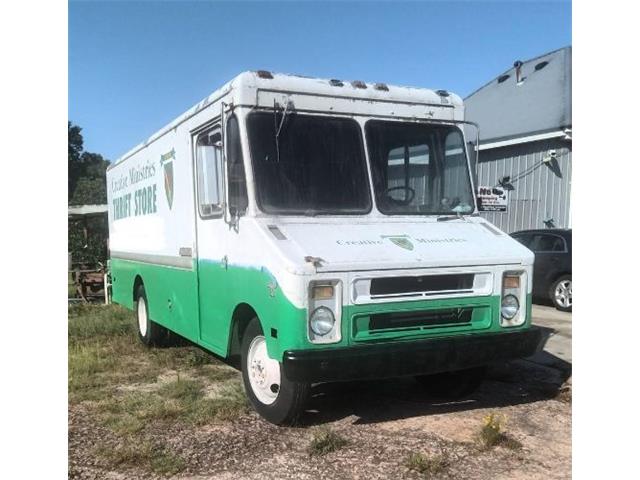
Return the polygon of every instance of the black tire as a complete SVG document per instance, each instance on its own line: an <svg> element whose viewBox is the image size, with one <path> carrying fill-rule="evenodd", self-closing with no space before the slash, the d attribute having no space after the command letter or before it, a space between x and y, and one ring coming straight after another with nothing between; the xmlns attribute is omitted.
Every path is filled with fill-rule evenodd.
<svg viewBox="0 0 640 480"><path fill-rule="evenodd" d="M136 329L138 333L138 336L142 343L149 347L156 346L164 346L168 337L168 330L160 325L151 320L149 314L148 303L144 285L140 284L136 291L136 299L134 307L136 316ZM140 302L144 302L144 310L146 313L146 328L143 328L141 320L141 310L139 307Z"/></svg>
<svg viewBox="0 0 640 480"><path fill-rule="evenodd" d="M415 379L429 395L439 399L457 400L469 396L479 388L486 375L486 366L467 369L451 372L445 372L437 374L416 376Z"/></svg>
<svg viewBox="0 0 640 480"><path fill-rule="evenodd" d="M571 293L572 277L570 274L559 276L559 278L551 285L549 292L549 297L553 305L557 310L565 312L572 312L572 295ZM568 303L565 301L564 303L556 297L556 291L562 284L566 284L568 281L569 289Z"/></svg>
<svg viewBox="0 0 640 480"><path fill-rule="evenodd" d="M310 387L310 384L289 381L284 375L281 363L280 366L280 384L275 401L269 405L260 401L252 389L250 378L251 372L247 365L250 345L256 337L264 336L263 331L258 318L254 317L245 329L242 340L241 353L241 366L244 388L247 396L254 409L266 420L276 425L290 426L296 424L304 410Z"/></svg>

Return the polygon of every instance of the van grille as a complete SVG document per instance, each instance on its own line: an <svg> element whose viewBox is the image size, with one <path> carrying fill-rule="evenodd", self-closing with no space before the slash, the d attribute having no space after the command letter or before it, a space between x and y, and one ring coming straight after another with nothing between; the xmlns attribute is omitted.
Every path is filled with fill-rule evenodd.
<svg viewBox="0 0 640 480"><path fill-rule="evenodd" d="M379 341L404 337L427 336L446 332L450 333L472 331L487 328L491 325L492 306L484 302L473 305L445 307L410 311L374 312L357 314L352 317L352 338L357 341Z"/></svg>
<svg viewBox="0 0 640 480"><path fill-rule="evenodd" d="M473 292L474 274L448 274L444 275L433 275L375 278L371 280L370 293L370 298L383 298L386 296L404 295L432 293L436 294L444 292L451 292L466 293Z"/></svg>
<svg viewBox="0 0 640 480"><path fill-rule="evenodd" d="M404 329L413 328L417 329L429 327L470 324L472 316L472 308L454 308L452 309L435 310L424 311L384 313L371 315L369 322L369 331L374 332L382 330L395 329Z"/></svg>

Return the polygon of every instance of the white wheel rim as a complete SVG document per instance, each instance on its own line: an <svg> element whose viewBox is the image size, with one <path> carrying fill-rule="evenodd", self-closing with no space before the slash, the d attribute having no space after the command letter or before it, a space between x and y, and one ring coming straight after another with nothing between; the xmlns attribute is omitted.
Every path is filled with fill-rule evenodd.
<svg viewBox="0 0 640 480"><path fill-rule="evenodd" d="M264 404L269 405L273 403L277 398L280 387L280 367L279 362L270 358L267 353L266 341L264 336L256 336L252 341L248 350L247 366L250 384L253 392L259 401Z"/></svg>
<svg viewBox="0 0 640 480"><path fill-rule="evenodd" d="M554 295L556 303L562 307L567 308L572 306L572 284L571 280L565 280L557 284L555 290Z"/></svg>
<svg viewBox="0 0 640 480"><path fill-rule="evenodd" d="M143 337L146 335L147 331L148 318L147 314L146 303L143 298L138 298L137 314L138 324L140 333Z"/></svg>

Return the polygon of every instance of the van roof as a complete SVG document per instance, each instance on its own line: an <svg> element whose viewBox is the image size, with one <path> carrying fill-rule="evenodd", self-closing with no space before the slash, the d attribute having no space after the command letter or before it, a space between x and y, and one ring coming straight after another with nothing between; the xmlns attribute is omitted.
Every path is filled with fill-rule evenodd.
<svg viewBox="0 0 640 480"><path fill-rule="evenodd" d="M357 80L348 80L326 79L278 73L259 70L243 72L209 95L161 129L117 159L112 166L120 162L146 146L169 131L228 94L232 95L231 101L236 105L257 105L259 91L264 91L312 95L331 98L353 100L369 100L386 104L393 103L408 105L422 105L445 106L462 109L463 103L461 97L445 90L435 90L423 88L397 86L381 83L369 83Z"/></svg>

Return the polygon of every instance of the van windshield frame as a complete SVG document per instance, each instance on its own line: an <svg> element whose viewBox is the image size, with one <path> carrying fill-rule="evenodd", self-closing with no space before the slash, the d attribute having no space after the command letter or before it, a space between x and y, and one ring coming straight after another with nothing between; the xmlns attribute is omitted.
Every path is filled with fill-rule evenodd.
<svg viewBox="0 0 640 480"><path fill-rule="evenodd" d="M476 212L476 202L464 135L461 128L455 124L422 122L413 122L371 119L366 122L365 131L376 204L379 211L386 215L448 215L455 214L466 215Z"/></svg>
<svg viewBox="0 0 640 480"><path fill-rule="evenodd" d="M246 116L248 143L253 170L256 204L261 211L268 214L301 215L364 215L372 211L371 187L361 126L354 118L289 112L276 109L253 111Z"/></svg>

